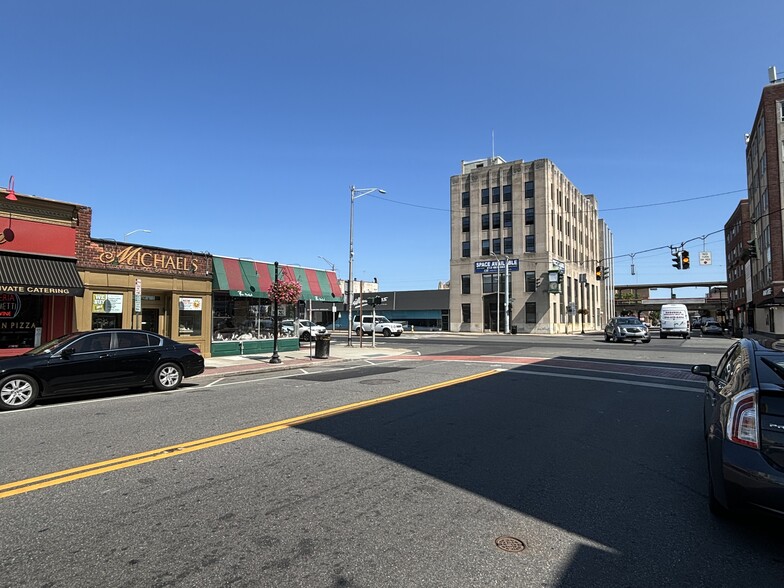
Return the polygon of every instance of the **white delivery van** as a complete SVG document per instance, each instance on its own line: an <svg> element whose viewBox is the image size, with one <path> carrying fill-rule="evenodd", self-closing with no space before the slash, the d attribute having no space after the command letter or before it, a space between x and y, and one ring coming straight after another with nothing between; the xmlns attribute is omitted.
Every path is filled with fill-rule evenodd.
<svg viewBox="0 0 784 588"><path fill-rule="evenodd" d="M686 339L690 339L691 327L690 317L686 305L682 304L665 304L661 306L660 317L660 338L665 339L668 335L680 336Z"/></svg>

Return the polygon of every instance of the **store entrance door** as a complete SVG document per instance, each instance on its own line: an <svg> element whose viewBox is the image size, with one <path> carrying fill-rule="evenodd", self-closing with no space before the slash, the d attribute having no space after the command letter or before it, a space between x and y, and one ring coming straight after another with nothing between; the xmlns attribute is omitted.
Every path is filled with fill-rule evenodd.
<svg viewBox="0 0 784 588"><path fill-rule="evenodd" d="M155 308L143 308L141 314L141 329L155 333L159 333L159 309Z"/></svg>

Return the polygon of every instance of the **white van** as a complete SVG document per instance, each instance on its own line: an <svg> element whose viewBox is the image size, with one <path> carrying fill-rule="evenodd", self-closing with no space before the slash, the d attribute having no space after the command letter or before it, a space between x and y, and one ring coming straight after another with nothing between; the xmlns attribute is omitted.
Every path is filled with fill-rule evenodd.
<svg viewBox="0 0 784 588"><path fill-rule="evenodd" d="M665 304L661 306L660 317L660 338L665 339L669 335L680 336L686 339L690 339L691 328L690 317L686 305L682 304Z"/></svg>

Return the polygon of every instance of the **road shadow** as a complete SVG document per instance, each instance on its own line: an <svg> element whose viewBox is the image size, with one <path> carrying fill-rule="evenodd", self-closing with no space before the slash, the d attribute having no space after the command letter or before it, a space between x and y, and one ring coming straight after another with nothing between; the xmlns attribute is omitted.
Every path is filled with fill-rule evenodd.
<svg viewBox="0 0 784 588"><path fill-rule="evenodd" d="M784 536L774 524L719 521L708 514L700 387L691 392L680 387L639 389L625 385L533 374L527 366L476 380L311 422L297 427L347 443L579 536L581 544L560 576L559 586L655 586L784 585ZM771 563L779 574L771 576Z"/></svg>

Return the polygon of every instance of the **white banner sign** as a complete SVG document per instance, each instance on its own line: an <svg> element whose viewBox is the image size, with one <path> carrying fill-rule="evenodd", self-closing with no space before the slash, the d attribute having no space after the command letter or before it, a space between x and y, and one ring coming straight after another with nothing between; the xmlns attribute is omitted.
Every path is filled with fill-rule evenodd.
<svg viewBox="0 0 784 588"><path fill-rule="evenodd" d="M203 304L202 298L192 298L180 297L179 302L179 309L189 311L198 311L202 310Z"/></svg>
<svg viewBox="0 0 784 588"><path fill-rule="evenodd" d="M712 257L711 252L707 251L701 251L699 255L699 264L702 265L711 265L712 263Z"/></svg>

